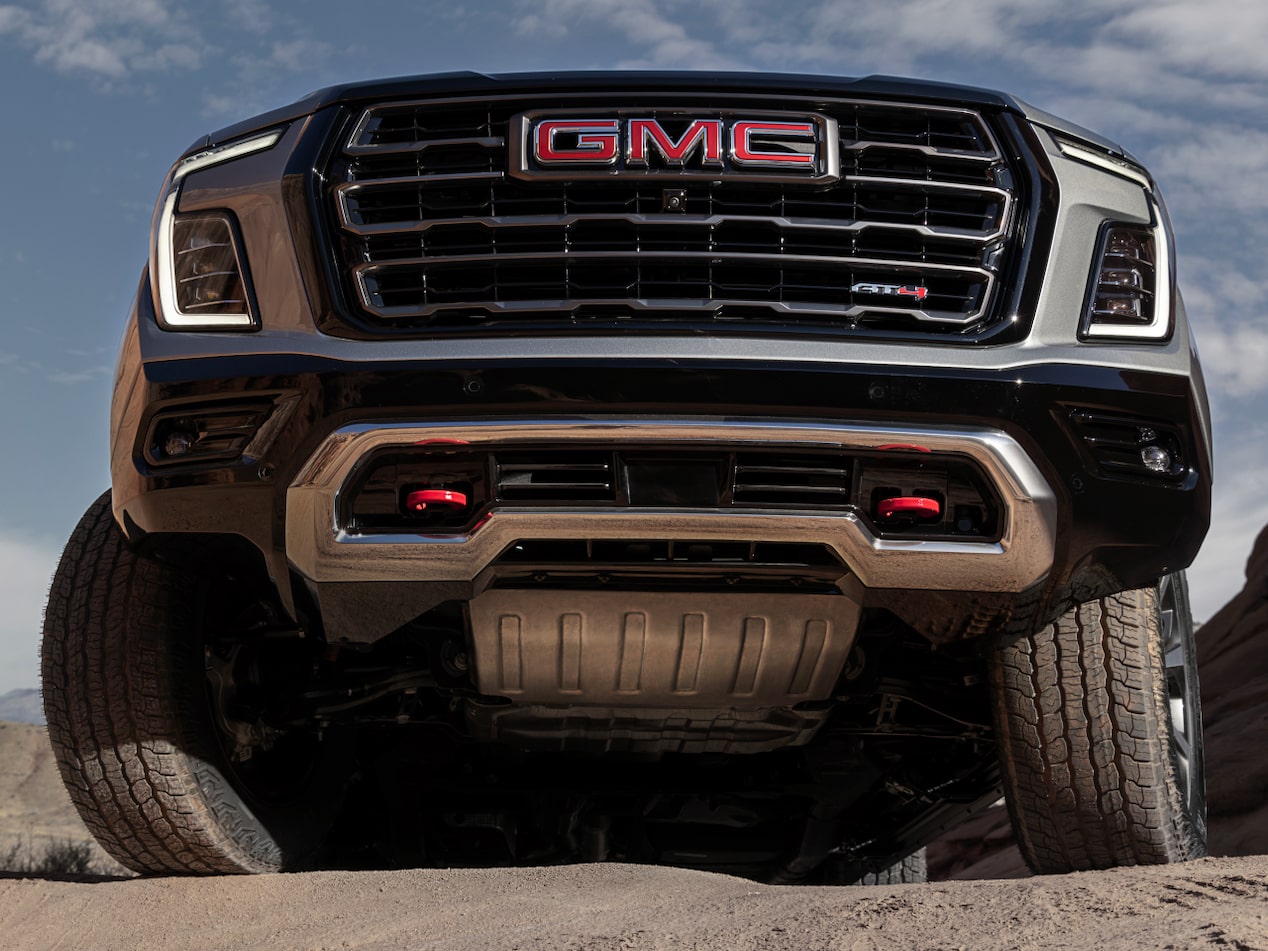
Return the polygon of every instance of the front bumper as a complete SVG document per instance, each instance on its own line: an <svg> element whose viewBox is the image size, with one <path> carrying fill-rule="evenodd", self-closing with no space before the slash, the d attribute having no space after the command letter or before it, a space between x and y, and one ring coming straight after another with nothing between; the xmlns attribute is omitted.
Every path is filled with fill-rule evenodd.
<svg viewBox="0 0 1268 951"><path fill-rule="evenodd" d="M375 363L287 353L143 360L136 321L126 339L114 404L112 470L116 517L130 538L164 546L206 536L237 536L258 551L287 610L295 611L297 586L309 589L327 626L357 639L381 636L440 601L473 599L481 567L517 537L612 537L781 538L819 536L865 586L864 603L923 617L945 614L955 602L996 617L1012 603L1039 597L1042 612L1077 597L1141 586L1191 562L1210 520L1210 465L1200 403L1186 374L1045 362L1004 368L892 366L810 361L622 357L621 338L612 338L611 357L414 359ZM372 441L422 439L459 428L467 439L553 438L619 441L628 437L732 440L740 433L788 444L874 445L919 439L974 460L988 473L1010 510L1005 533L989 542L887 542L850 517L702 511L517 511L508 506L477 531L433 543L340 536L332 503L350 468ZM241 457L211 462L156 467L146 455L155 418L236 401L262 402L273 409ZM1070 420L1075 409L1117 414L1169 426L1182 446L1186 470L1181 480L1151 480L1103 470Z"/></svg>

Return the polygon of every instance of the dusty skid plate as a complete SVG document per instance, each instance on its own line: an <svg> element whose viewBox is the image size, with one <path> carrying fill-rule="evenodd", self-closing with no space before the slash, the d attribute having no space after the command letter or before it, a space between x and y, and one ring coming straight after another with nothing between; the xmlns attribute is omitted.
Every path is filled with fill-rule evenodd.
<svg viewBox="0 0 1268 951"><path fill-rule="evenodd" d="M754 709L828 698L853 642L861 606L845 595L704 595L633 592L590 592L491 590L469 604L480 692L503 696L522 703L597 706Z"/></svg>

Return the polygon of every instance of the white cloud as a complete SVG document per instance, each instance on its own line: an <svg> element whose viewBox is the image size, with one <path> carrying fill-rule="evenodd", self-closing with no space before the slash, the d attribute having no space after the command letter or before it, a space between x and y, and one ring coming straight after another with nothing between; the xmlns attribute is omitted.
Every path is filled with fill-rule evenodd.
<svg viewBox="0 0 1268 951"><path fill-rule="evenodd" d="M48 375L49 382L60 385L71 385L99 380L105 378L109 378L113 372L113 367L106 365L100 365L77 371L59 371Z"/></svg>
<svg viewBox="0 0 1268 951"><path fill-rule="evenodd" d="M0 367L6 373L16 372L25 374L34 371L43 370L42 364L21 354L6 351L0 353Z"/></svg>
<svg viewBox="0 0 1268 951"><path fill-rule="evenodd" d="M105 84L123 81L139 70L198 69L208 48L197 32L168 7L168 0L45 0L30 10L10 5L0 6L0 36L8 35L33 54L35 61L62 73L87 76Z"/></svg>
<svg viewBox="0 0 1268 951"><path fill-rule="evenodd" d="M1250 75L1268 78L1268 59L1263 56L1263 41L1268 32L1268 8L1259 0L1220 0L1216 2L1193 3L1186 0L1173 0L1164 3L1151 2L1111 20L1106 32L1114 37L1121 46L1147 46L1152 54L1161 54L1162 65L1214 76L1236 77Z"/></svg>
<svg viewBox="0 0 1268 951"><path fill-rule="evenodd" d="M135 57L131 64L133 69L163 71L173 69L193 71L201 67L205 50L188 43L178 42L162 45L142 57Z"/></svg>
<svg viewBox="0 0 1268 951"><path fill-rule="evenodd" d="M208 93L204 95L202 113L206 117L218 119L230 115L236 115L242 111L242 100L239 96Z"/></svg>
<svg viewBox="0 0 1268 951"><path fill-rule="evenodd" d="M536 13L530 13L516 21L516 32L522 35L545 37L551 39L560 39L568 34L567 24Z"/></svg>
<svg viewBox="0 0 1268 951"><path fill-rule="evenodd" d="M268 65L296 72L312 68L314 64L327 59L332 51L330 44L304 37L300 37L289 40L274 42L271 47Z"/></svg>
<svg viewBox="0 0 1268 951"><path fill-rule="evenodd" d="M259 35L267 34L274 27L274 14L268 3L263 0L226 0L225 7L228 18L233 25Z"/></svg>
<svg viewBox="0 0 1268 951"><path fill-rule="evenodd" d="M628 68L678 66L719 69L736 68L742 60L718 48L711 39L692 36L675 11L676 4L655 0L546 0L535 4L516 24L516 30L558 39L567 32L566 24L577 24L615 33L624 38L634 52L633 56L615 65Z"/></svg>
<svg viewBox="0 0 1268 951"><path fill-rule="evenodd" d="M1192 211L1209 213L1214 205L1235 213L1261 216L1268 208L1268 130L1210 122L1193 125L1192 132L1164 141L1150 156L1151 171L1168 186L1169 204L1178 208L1181 200L1190 203Z"/></svg>
<svg viewBox="0 0 1268 951"><path fill-rule="evenodd" d="M1261 316L1265 308L1263 287L1268 286L1268 264L1258 263L1241 268L1231 260L1181 255L1181 281L1187 310L1196 336L1204 370L1217 412L1225 408L1224 404L1254 397L1268 389L1268 327L1264 326Z"/></svg>
<svg viewBox="0 0 1268 951"><path fill-rule="evenodd" d="M43 609L50 581L59 556L59 550L51 544L13 537L0 536L0 602L6 606L0 614L0 694L16 689L37 686L39 681L38 651Z"/></svg>
<svg viewBox="0 0 1268 951"><path fill-rule="evenodd" d="M1230 110L1250 109L1268 102L1268 58L1262 55L1262 37L1268 33L1268 8L1258 0L1211 0L1200 5L1180 0L1123 0L1112 7L1086 0L897 0L886 5L856 0L820 0L791 7L755 0L523 0L516 30L549 40L607 34L619 37L632 49L622 65L678 66L692 68L754 67L779 70L901 74L955 73L981 75L984 66L1066 94L1079 89L1098 94L1089 100L1112 104L1135 98L1149 103L1178 102Z"/></svg>

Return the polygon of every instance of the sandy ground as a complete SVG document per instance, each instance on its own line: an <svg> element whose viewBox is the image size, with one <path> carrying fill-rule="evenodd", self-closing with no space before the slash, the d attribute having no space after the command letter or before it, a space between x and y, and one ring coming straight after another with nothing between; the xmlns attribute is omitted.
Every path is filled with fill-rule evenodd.
<svg viewBox="0 0 1268 951"><path fill-rule="evenodd" d="M752 949L1042 949L1268 949L1268 857L1203 860L1185 865L1008 881L953 882L864 888L773 887L706 873L616 865L514 870L339 872L210 879L154 879L82 884L0 879L0 946L10 950L155 948L208 949L516 949L643 949L733 951Z"/></svg>

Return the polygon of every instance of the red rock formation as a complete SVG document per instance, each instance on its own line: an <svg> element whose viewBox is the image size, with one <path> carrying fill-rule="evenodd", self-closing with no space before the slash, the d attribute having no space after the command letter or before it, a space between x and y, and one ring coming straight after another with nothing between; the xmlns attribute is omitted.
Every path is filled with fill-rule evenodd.
<svg viewBox="0 0 1268 951"><path fill-rule="evenodd" d="M1244 589L1199 630L1198 641L1206 745L1210 852L1215 855L1268 854L1268 527L1258 537L1247 565L1247 581Z"/></svg>

